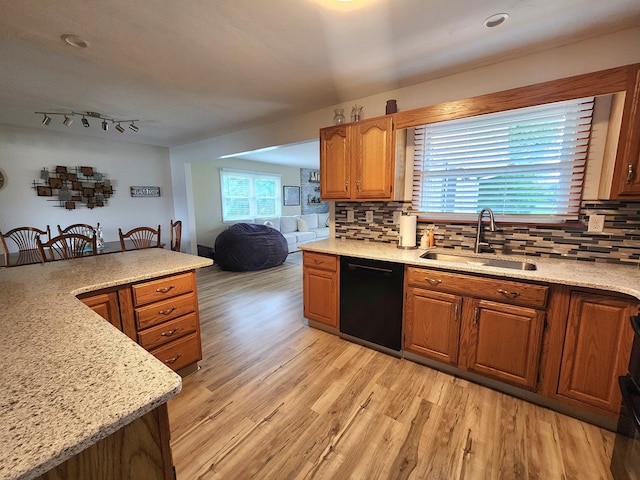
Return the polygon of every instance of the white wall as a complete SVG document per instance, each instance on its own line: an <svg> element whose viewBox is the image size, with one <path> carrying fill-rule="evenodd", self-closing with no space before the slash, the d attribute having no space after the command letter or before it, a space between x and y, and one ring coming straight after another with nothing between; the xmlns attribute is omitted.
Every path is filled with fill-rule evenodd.
<svg viewBox="0 0 640 480"><path fill-rule="evenodd" d="M288 167L272 164L227 158L229 159L220 159L208 162L200 162L191 164L191 179L194 204L194 213L197 236L197 244L213 247L216 238L219 233L229 226L222 223L222 216L219 168L229 168L270 173L277 173L282 175L282 185L300 186L300 168ZM295 215L301 213L301 206L282 206L282 215Z"/></svg>
<svg viewBox="0 0 640 480"><path fill-rule="evenodd" d="M387 98L396 98L400 110L406 110L443 102L479 95L618 66L640 62L640 27L631 29L498 63L396 90L364 98L355 99L293 118L287 118L275 123L172 148L170 152L172 171L184 172L185 164L215 159L223 155L276 145L283 145L317 138L319 128L330 125L332 121L334 108L343 107L348 114L354 102L364 106L363 114L364 118L383 115ZM185 177L174 176L173 181L177 211L189 211L190 198ZM195 226L193 222L184 226L187 238L195 252Z"/></svg>
<svg viewBox="0 0 640 480"><path fill-rule="evenodd" d="M65 226L74 223L88 223L94 225L98 222L103 226L106 241L118 241L118 227L127 230L136 226L162 226L162 238L165 243L169 243L169 224L174 212L168 148L130 144L102 139L49 132L0 124L0 168L5 173L6 181L5 187L0 190L0 230L5 231L22 226L32 226L40 228L50 225L53 233L57 233L56 225ZM107 176L115 187L115 194L104 207L90 209L79 205L74 211L58 207L58 203L47 201L47 197L39 197L32 187L34 180L38 180L40 170L46 166L50 171L58 165L71 167L82 166L91 166ZM162 196L155 198L132 198L128 188L135 185L160 186Z"/></svg>

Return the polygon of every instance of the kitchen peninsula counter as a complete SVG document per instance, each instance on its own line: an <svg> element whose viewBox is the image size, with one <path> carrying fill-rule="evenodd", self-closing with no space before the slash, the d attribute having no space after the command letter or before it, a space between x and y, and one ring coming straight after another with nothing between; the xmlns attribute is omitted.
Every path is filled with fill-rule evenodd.
<svg viewBox="0 0 640 480"><path fill-rule="evenodd" d="M146 249L77 259L0 269L0 329L3 335L3 363L0 376L0 479L30 479L42 474L161 405L177 394L181 388L181 378L166 366L76 298L80 294L193 270L213 264L210 259L159 249Z"/></svg>
<svg viewBox="0 0 640 480"><path fill-rule="evenodd" d="M428 251L485 258L493 257L528 262L536 265L536 270L522 270L463 263L424 259L419 257L426 251L422 249L399 249L394 244L332 238L300 245L301 250L338 255L374 259L430 268L437 268L460 272L476 273L497 277L527 280L537 282L542 282L597 289L626 294L640 299L640 259L637 265L626 265L566 259L554 259L523 255L477 254L467 251L444 248L430 248Z"/></svg>

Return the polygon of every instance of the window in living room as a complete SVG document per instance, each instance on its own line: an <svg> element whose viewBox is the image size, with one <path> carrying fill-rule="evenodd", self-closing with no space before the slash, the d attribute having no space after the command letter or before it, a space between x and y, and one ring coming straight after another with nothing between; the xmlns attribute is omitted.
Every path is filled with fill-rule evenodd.
<svg viewBox="0 0 640 480"><path fill-rule="evenodd" d="M220 172L220 177L222 212L223 222L250 220L256 217L263 217L280 216L282 212L281 187L281 176L277 174L238 170L223 168Z"/></svg>
<svg viewBox="0 0 640 480"><path fill-rule="evenodd" d="M484 207L491 207L497 216L517 222L560 222L577 219L579 213L590 135L594 97L586 98L424 125L415 129L413 208L423 212L422 216L432 219L465 220L475 219L478 211Z"/></svg>

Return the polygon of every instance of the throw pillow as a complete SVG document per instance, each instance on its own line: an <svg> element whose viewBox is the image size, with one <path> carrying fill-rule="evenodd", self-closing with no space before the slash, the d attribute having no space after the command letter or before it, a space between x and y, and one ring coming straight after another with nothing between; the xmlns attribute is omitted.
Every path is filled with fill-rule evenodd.
<svg viewBox="0 0 640 480"><path fill-rule="evenodd" d="M273 228L274 225L272 221L265 221L264 224L265 225Z"/></svg>
<svg viewBox="0 0 640 480"><path fill-rule="evenodd" d="M297 224L298 231L303 232L308 232L309 230L306 220L298 217Z"/></svg>
<svg viewBox="0 0 640 480"><path fill-rule="evenodd" d="M318 215L318 226L324 226L328 227L329 225L329 218L330 214L328 213L321 213L319 214Z"/></svg>
<svg viewBox="0 0 640 480"><path fill-rule="evenodd" d="M330 225L330 220L328 216L325 223L326 228L327 227L331 226Z"/></svg>

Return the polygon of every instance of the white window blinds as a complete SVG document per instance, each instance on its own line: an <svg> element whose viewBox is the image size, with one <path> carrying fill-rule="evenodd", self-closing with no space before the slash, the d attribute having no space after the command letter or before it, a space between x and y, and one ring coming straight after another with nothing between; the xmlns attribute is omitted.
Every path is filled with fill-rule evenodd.
<svg viewBox="0 0 640 480"><path fill-rule="evenodd" d="M489 207L504 219L535 222L562 221L578 218L591 126L594 98L581 99L425 125L416 128L412 208L425 212L426 217L437 219L472 219L483 207Z"/></svg>
<svg viewBox="0 0 640 480"><path fill-rule="evenodd" d="M281 192L281 176L277 174L227 169L223 167L220 171L220 181L223 222L251 220L257 217L269 217L280 216L282 211L281 206L282 201Z"/></svg>

